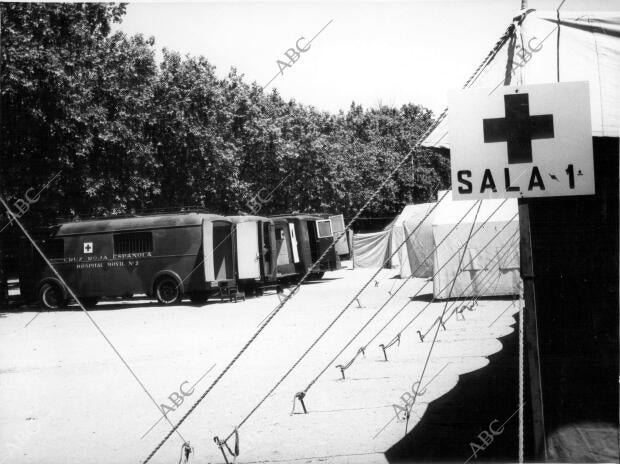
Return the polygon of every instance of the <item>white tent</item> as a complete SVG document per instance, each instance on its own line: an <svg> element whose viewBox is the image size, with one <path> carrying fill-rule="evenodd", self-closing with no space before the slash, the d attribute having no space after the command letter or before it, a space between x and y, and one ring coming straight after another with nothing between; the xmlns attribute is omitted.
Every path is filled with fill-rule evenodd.
<svg viewBox="0 0 620 464"><path fill-rule="evenodd" d="M527 11L520 14L499 43L497 51L490 54L480 67L481 71L468 82L468 87L495 89L502 85L519 85L577 81L585 81L589 83L592 130L596 157L596 145L602 137L617 138L620 134L620 12L580 12L561 10L562 2L557 2L560 9L550 12ZM561 415L563 427L541 431L545 442L544 456L549 455L549 460L569 462L573 461L618 460L618 425L602 421L560 411L555 413L553 405L544 411L550 412L551 422L557 422ZM423 146L450 148L448 133L449 114L423 142ZM546 363L548 372L559 372L568 366L574 371L576 363L563 363L562 358ZM445 216L447 211L435 215L438 233ZM516 259L511 263L508 259L501 265L506 269L519 264ZM617 156L617 144L613 154L600 151L599 156ZM559 309L557 302L544 309L553 310ZM572 392L568 392L559 400L566 400ZM552 331L547 330L547 338L553 338ZM462 287L464 278L457 281L458 287ZM435 282L435 292L439 290L439 282ZM451 276L447 275L439 279L445 281ZM584 363L590 359L584 358L579 362ZM590 447L595 441L598 446ZM509 207L514 211L514 203ZM516 269L512 273L516 278Z"/></svg>
<svg viewBox="0 0 620 464"><path fill-rule="evenodd" d="M493 53L488 56L479 73L469 82L468 87L496 89L503 85L518 85L576 81L588 81L590 90L591 116L593 137L617 137L620 124L620 39L620 12L535 11L530 9L519 13ZM451 297L464 296L481 290L474 290L477 281L465 292L473 276L480 272L496 245L501 246L518 227L516 222L508 226L491 250L486 250L458 277ZM502 274L497 280L497 286L481 289L486 294L498 295L516 293L519 261L516 252L506 256L499 268L495 266L488 271ZM434 237L436 244L451 226L473 203L465 201L453 202L448 197L436 211L433 223ZM510 199L488 224L468 246L468 253L475 253L480 239L489 236L491 227L494 231L517 212L516 202ZM422 146L449 148L449 114L423 142ZM449 288L443 289L455 274L457 262L454 258L434 280L435 297L448 298ZM451 239L436 252L435 269L454 252L455 244ZM484 200L480 213L482 221L500 200ZM457 235L462 244L466 238L467 230L460 226ZM469 222L474 218L471 212Z"/></svg>
<svg viewBox="0 0 620 464"><path fill-rule="evenodd" d="M432 214L416 231L415 228L431 209L434 203L424 203L415 205L406 205L398 216L380 232L367 234L355 234L353 239L354 257L354 267L381 267L394 251L398 250L385 266L397 270L402 278L410 277L412 270L416 270L417 265L432 251L432 232L431 225ZM429 277L427 266L432 267L432 256L428 261L426 266L421 266L413 277ZM405 244L405 238L414 231ZM415 264L412 268L410 261Z"/></svg>
<svg viewBox="0 0 620 464"><path fill-rule="evenodd" d="M519 294L519 229L517 199L501 200L482 200L479 209L475 201L453 201L450 192L436 208L432 223L434 243L438 244L449 234L448 238L437 248L434 257L434 271L437 275L433 278L433 292L436 299L459 298L473 296L489 296L510 295ZM451 231L463 216L464 218L455 229ZM458 249L467 243L464 252ZM454 286L452 282L456 275ZM471 230L472 234L468 242Z"/></svg>
<svg viewBox="0 0 620 464"><path fill-rule="evenodd" d="M432 254L434 245L432 227L432 222L434 211L430 211L436 203L424 203L416 205L408 205L397 219L392 230L392 245L393 249L405 242L398 252L399 261L398 266L401 278L412 277L426 278L432 276L433 262Z"/></svg>
<svg viewBox="0 0 620 464"><path fill-rule="evenodd" d="M391 230L385 230L376 233L356 234L353 235L353 259L354 267L369 268L376 268L383 267L385 262L391 254L390 247Z"/></svg>
<svg viewBox="0 0 620 464"><path fill-rule="evenodd" d="M577 81L588 81L590 89L591 117L593 136L606 136L617 137L620 124L620 37L620 12L607 12L543 11L527 10L515 19L514 26L496 53L489 57L485 67L472 81L468 87L496 89L503 85L517 85ZM448 132L449 114L425 140L422 146L450 148Z"/></svg>

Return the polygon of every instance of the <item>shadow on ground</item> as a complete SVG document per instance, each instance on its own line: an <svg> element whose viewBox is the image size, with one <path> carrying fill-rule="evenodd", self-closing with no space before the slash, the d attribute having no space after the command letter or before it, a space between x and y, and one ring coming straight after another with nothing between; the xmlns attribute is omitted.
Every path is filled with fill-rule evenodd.
<svg viewBox="0 0 620 464"><path fill-rule="evenodd" d="M470 458L469 462L486 462L507 461L514 462L518 461L518 414L514 414L518 409L518 363L517 334L515 330L509 335L499 338L504 348L489 357L489 363L486 367L460 376L457 386L444 396L430 403L421 421L405 437L386 452L386 458L392 463L440 461L463 463ZM481 441L480 435L485 437L487 433L493 437L493 441L486 445ZM524 408L525 424L528 424L529 410L527 402ZM494 436L489 430L489 426L497 432L507 419L502 432ZM531 439L526 429L526 451ZM486 438L487 443L492 439Z"/></svg>

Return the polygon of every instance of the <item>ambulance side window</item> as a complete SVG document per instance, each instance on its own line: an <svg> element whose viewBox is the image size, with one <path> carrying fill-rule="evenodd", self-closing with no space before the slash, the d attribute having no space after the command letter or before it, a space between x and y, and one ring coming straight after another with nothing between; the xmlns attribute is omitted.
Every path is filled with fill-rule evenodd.
<svg viewBox="0 0 620 464"><path fill-rule="evenodd" d="M126 233L114 234L113 238L114 244L114 254L144 253L153 251L153 243L152 232L134 232L130 233Z"/></svg>

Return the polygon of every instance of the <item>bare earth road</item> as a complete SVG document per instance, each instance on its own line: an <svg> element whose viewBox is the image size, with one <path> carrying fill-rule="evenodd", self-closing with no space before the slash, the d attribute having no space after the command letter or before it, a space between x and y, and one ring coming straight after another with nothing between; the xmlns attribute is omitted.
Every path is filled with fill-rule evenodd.
<svg viewBox="0 0 620 464"><path fill-rule="evenodd" d="M69 311L42 313L26 327L36 312L0 313L0 463L140 463L171 428L156 408L82 312L73 306ZM303 389L349 339L402 282L387 268L361 296L361 308L354 304L311 353L240 430L240 462L386 462L383 453L403 436L405 423L396 419L394 405L402 405L402 397L420 377L434 331L421 343L415 330L425 333L444 309L444 302L432 303L402 335L401 343L389 348L389 362L385 362L378 343L387 343L428 301L412 301L346 372L346 380L341 380L340 371L332 365L305 397L309 414L290 414L295 393ZM279 302L275 293L237 303L213 301L201 307L189 305L162 307L147 301L103 303L90 313L159 403L166 405L169 419L176 423ZM327 274L323 281L305 284L180 428L180 433L195 449L189 463L224 462L212 438L227 436L352 297L375 270L345 269ZM476 311L466 313L465 321L451 317L439 334L421 385L427 387L414 406L410 428L420 419L429 403L455 387L460 374L485 367L488 356L503 348L497 338L511 333L518 305L506 300L481 301ZM428 285L423 293L432 293L432 283L413 278L338 360L345 364L410 298L423 285ZM155 456L152 463L177 463L183 441L175 433Z"/></svg>

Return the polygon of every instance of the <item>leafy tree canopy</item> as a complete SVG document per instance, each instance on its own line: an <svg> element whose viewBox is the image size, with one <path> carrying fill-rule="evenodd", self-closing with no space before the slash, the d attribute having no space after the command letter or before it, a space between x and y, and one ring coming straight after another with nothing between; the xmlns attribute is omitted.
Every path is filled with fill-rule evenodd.
<svg viewBox="0 0 620 464"><path fill-rule="evenodd" d="M408 152L413 143L434 120L431 111L411 103L398 108L383 106L367 109L354 103L346 110L334 115L294 101L284 101L275 89L267 92L254 83L247 83L234 68L225 78L218 78L213 67L204 57L190 57L165 49L160 66L155 63L155 39L110 32L112 24L121 21L126 7L112 4L39 4L1 3L1 111L2 153L0 172L3 195L11 201L23 197L25 190L42 187L56 172L62 172L24 219L31 224L50 222L59 216L127 213L136 210L198 206L220 213L247 211L255 194L277 188L271 201L264 205L259 214L299 211L336 212L352 216ZM406 203L427 201L439 187L445 188L449 181L449 164L445 155L426 149L415 152L411 163L407 163L369 207L366 216L394 216Z"/></svg>

